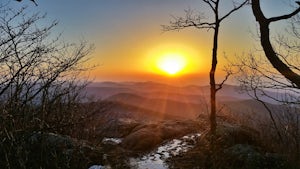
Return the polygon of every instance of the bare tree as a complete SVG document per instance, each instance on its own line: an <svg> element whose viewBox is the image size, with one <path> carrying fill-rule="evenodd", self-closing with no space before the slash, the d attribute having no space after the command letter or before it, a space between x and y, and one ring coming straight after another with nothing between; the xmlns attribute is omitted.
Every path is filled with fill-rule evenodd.
<svg viewBox="0 0 300 169"><path fill-rule="evenodd" d="M261 133L267 146L271 146L271 148L278 152L286 155L295 162L299 162L300 154L300 123L299 119L300 117L299 110L300 100L299 96L300 92L299 87L295 82L288 79L284 75L271 65L268 57L265 57L266 53L265 50L258 49L260 50L253 51L249 54L238 57L230 65L234 67L233 72L238 72L237 79L241 86L243 91L247 92L250 96L264 106L265 109L268 113L268 118L255 117L255 113L251 115L255 118L254 126L250 126L258 129ZM272 48L276 52L276 56L295 73L299 74L300 60L299 61L300 41L300 18L298 14L287 22L287 26L282 34L278 33L272 37ZM263 35L257 39L260 41ZM256 128L260 126L262 128Z"/></svg>
<svg viewBox="0 0 300 169"><path fill-rule="evenodd" d="M236 78L241 86L241 90L246 93L264 107L266 111L256 112L251 112L252 120L250 127L255 129L260 132L260 134L266 147L273 149L275 152L285 154L290 160L294 160L293 162L299 161L300 153L300 148L299 144L300 140L300 120L299 107L300 101L299 97L300 91L288 81L276 69L272 67L264 56L258 56L253 53L246 56L242 56L236 59L235 63L231 63L235 68L234 72L238 72ZM262 112L266 112L269 114L262 114Z"/></svg>
<svg viewBox="0 0 300 169"><path fill-rule="evenodd" d="M216 131L217 122L216 121L216 95L217 91L221 89L223 85L229 76L229 74L225 77L224 81L218 84L215 80L215 72L217 68L218 46L218 42L220 26L223 21L236 11L238 10L246 4L247 4L248 0L244 0L240 3L234 2L233 0L233 8L226 13L222 17L220 14L220 0L202 0L210 9L213 13L214 19L211 21L206 21L203 15L196 14L191 10L185 10L185 17L174 17L170 24L166 26L166 25L162 26L164 31L179 30L190 27L193 27L199 29L204 29L213 30L214 35L213 40L212 52L212 56L211 69L209 74L210 84L210 95L211 93L210 100L210 130L212 135L215 135Z"/></svg>
<svg viewBox="0 0 300 169"><path fill-rule="evenodd" d="M0 96L0 135L1 139L0 143L1 155L0 166L3 166L2 162L6 161L6 168L26 168L25 164L27 159L25 152L19 149L26 138L26 135L31 135L35 132L52 132L57 133L70 134L73 126L82 122L84 118L88 116L80 104L80 99L82 95L81 90L86 84L83 73L91 68L83 65L89 60L88 56L94 47L83 41L78 44L66 43L60 40L60 35L55 35L51 33L57 24L56 20L48 25L42 25L46 15L35 14L29 15L24 7L19 10L3 7L0 13ZM16 161L17 155L24 156ZM2 155L5 157L3 160Z"/></svg>
<svg viewBox="0 0 300 169"><path fill-rule="evenodd" d="M274 68L279 72L288 80L292 82L292 84L300 88L300 74L295 72L294 67L291 67L291 66L280 59L280 55L275 51L271 43L270 38L270 32L269 28L270 24L274 22L283 20L288 19L294 16L300 12L300 8L298 5L298 8L292 12L288 14L285 15L268 18L266 18L261 9L260 4L260 0L252 0L252 7L253 13L260 27L260 41L266 56ZM299 2L296 3L299 5Z"/></svg>

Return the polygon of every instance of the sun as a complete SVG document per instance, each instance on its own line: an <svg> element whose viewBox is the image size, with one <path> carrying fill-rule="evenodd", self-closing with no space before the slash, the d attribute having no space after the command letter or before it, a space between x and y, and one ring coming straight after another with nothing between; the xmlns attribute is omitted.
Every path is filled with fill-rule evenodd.
<svg viewBox="0 0 300 169"><path fill-rule="evenodd" d="M182 71L184 68L186 64L186 62L183 55L178 54L164 54L166 55L162 55L158 61L157 65L159 69L166 73L170 75L175 75Z"/></svg>

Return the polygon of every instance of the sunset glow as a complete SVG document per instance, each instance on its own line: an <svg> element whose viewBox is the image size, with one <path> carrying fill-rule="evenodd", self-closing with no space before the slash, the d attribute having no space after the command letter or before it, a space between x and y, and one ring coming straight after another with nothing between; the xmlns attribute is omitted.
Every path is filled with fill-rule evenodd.
<svg viewBox="0 0 300 169"><path fill-rule="evenodd" d="M168 54L163 56L158 60L157 66L161 69L161 70L170 75L174 75L179 73L182 69L183 70L186 64L184 57L179 54Z"/></svg>

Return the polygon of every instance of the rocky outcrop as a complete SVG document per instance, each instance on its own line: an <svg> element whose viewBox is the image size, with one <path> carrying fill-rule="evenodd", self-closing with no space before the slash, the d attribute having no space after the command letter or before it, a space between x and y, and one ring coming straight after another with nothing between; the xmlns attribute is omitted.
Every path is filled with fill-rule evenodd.
<svg viewBox="0 0 300 169"><path fill-rule="evenodd" d="M216 141L214 144L214 153L210 148L210 137L209 132L205 133L201 138L193 149L185 153L173 157L168 160L168 164L170 168L207 168L230 169L256 169L269 168L276 169L291 168L288 164L284 156L280 155L281 154L268 153L260 143L258 132L254 130L247 127L242 126L235 124L223 123L218 125L217 132ZM186 163L182 163L183 160Z"/></svg>
<svg viewBox="0 0 300 169"><path fill-rule="evenodd" d="M129 149L133 151L145 151L153 149L156 145L160 144L163 140L162 138L162 134L159 127L158 126L150 125L149 126L145 126L145 127L133 132L124 138L123 142L122 143L122 147Z"/></svg>
<svg viewBox="0 0 300 169"><path fill-rule="evenodd" d="M134 151L139 151L144 152L150 150L151 150L163 142L163 141L182 136L191 133L195 133L199 132L200 128L199 123L195 121L179 121L173 120L175 121L168 121L157 123L140 125L133 129L131 133L125 137L124 138L122 143L122 147Z"/></svg>

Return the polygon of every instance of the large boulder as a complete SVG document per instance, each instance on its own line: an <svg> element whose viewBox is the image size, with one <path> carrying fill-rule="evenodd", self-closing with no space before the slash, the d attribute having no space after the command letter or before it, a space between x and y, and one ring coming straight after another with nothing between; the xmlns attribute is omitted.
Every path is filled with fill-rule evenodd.
<svg viewBox="0 0 300 169"><path fill-rule="evenodd" d="M147 151L152 149L163 141L159 126L155 125L148 125L150 126L145 126L133 132L123 139L122 146L127 149L134 151Z"/></svg>
<svg viewBox="0 0 300 169"><path fill-rule="evenodd" d="M169 121L161 122L150 124L146 124L140 125L134 128L131 133L124 138L122 143L122 147L129 150L142 152L150 150L154 148L163 142L163 141L186 135L186 134L195 133L199 132L199 126L197 122L195 121L179 121L175 120L173 121Z"/></svg>

